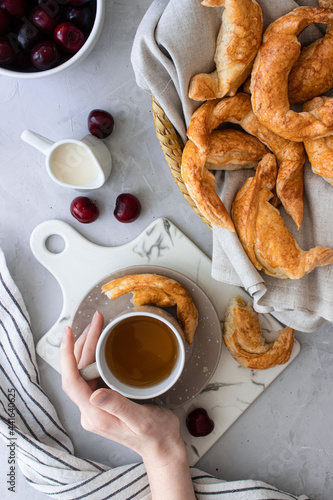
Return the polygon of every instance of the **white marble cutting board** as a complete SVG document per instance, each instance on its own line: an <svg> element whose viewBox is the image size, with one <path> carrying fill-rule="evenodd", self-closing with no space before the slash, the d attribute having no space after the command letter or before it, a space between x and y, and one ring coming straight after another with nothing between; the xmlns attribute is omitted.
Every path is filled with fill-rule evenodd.
<svg viewBox="0 0 333 500"><path fill-rule="evenodd" d="M223 321L227 305L232 297L239 295L249 301L248 295L241 288L218 282L211 277L211 260L169 220L161 218L154 222L132 242L118 247L103 247L90 242L67 223L57 220L46 221L37 226L32 233L30 243L32 251L37 260L49 270L59 282L63 295L63 307L58 319L51 329L39 341L36 348L39 355L60 373L60 354L59 347L64 326L70 324L77 307L85 293L97 282L114 271L128 266L149 264L167 267L184 274L197 283L209 297L214 306L221 321ZM219 364L208 386L194 399L175 411L180 418L182 435L186 444L191 465L195 464L203 455L298 354L300 346L296 340L289 363L266 370L252 370L241 367L231 356L227 349L223 346ZM188 433L185 423L186 416L194 407L204 407L215 422L214 431L206 437L194 438ZM281 325L270 315L261 315L261 324L264 332L281 330ZM61 252L55 253L48 250L47 239L54 235L62 237L65 245Z"/></svg>

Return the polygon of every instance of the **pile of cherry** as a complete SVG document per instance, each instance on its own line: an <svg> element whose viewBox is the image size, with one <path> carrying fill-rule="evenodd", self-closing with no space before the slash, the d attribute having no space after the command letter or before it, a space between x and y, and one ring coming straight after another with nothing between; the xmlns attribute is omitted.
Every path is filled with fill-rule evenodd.
<svg viewBox="0 0 333 500"><path fill-rule="evenodd" d="M43 71L56 67L70 58L81 49L89 35L93 26L96 13L96 0L0 0L0 66L16 71Z"/></svg>

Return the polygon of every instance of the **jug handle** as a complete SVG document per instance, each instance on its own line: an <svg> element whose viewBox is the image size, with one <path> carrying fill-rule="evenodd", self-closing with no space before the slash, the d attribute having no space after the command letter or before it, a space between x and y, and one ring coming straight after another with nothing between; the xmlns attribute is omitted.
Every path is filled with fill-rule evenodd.
<svg viewBox="0 0 333 500"><path fill-rule="evenodd" d="M47 155L49 151L54 144L54 141L52 141L44 137L37 133L33 132L29 130L24 130L21 135L21 139L25 142L29 144L37 149L45 155Z"/></svg>

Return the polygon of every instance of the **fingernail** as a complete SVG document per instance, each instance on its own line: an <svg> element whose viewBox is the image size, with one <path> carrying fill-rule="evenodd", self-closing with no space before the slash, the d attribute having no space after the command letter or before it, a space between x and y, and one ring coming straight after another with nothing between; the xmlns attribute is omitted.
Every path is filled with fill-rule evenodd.
<svg viewBox="0 0 333 500"><path fill-rule="evenodd" d="M91 326L91 322L90 324L88 324L82 333L82 335L88 333L89 330Z"/></svg>
<svg viewBox="0 0 333 500"><path fill-rule="evenodd" d="M96 311L93 316L92 321L93 325L94 324L96 323L98 319L99 313L100 312Z"/></svg>
<svg viewBox="0 0 333 500"><path fill-rule="evenodd" d="M90 398L90 402L98 406L101 406L106 403L106 402L109 398L109 394L105 391L98 391L94 393L93 393Z"/></svg>
<svg viewBox="0 0 333 500"><path fill-rule="evenodd" d="M62 340L66 340L64 339L68 336L69 332L70 331L68 326L66 326L63 331Z"/></svg>

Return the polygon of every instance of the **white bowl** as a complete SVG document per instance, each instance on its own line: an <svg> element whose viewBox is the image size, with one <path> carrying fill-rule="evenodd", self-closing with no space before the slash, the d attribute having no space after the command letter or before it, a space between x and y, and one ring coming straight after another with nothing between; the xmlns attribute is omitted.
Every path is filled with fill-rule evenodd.
<svg viewBox="0 0 333 500"><path fill-rule="evenodd" d="M53 75L68 68L71 68L79 62L81 62L91 51L95 45L101 33L105 16L105 12L106 0L96 0L96 13L94 23L91 31L86 41L80 50L65 62L51 69L42 71L16 71L0 67L0 75L8 76L16 78L29 79L39 78Z"/></svg>

